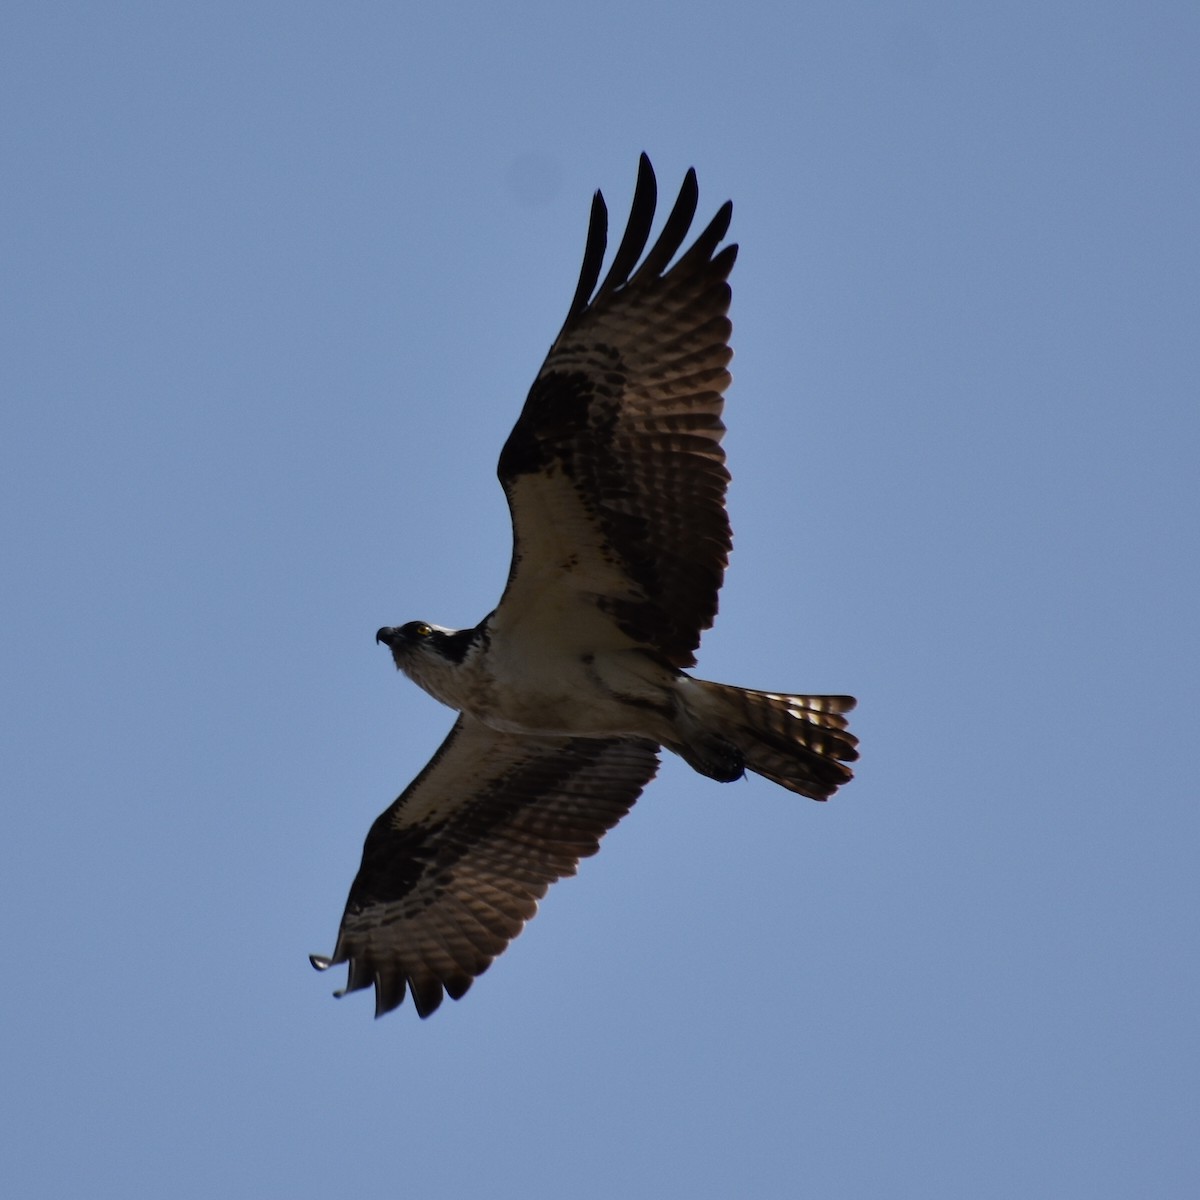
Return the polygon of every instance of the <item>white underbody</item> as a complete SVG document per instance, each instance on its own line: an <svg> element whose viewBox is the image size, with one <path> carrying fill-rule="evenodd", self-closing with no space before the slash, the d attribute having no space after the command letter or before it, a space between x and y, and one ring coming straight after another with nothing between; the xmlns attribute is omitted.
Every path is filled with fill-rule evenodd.
<svg viewBox="0 0 1200 1200"><path fill-rule="evenodd" d="M693 681L656 661L603 621L607 644L582 650L577 628L568 645L544 638L530 646L517 630L494 631L490 646L474 648L460 664L419 657L402 667L417 684L447 706L467 713L499 732L529 735L568 736L638 736L661 742L670 741L680 703Z"/></svg>

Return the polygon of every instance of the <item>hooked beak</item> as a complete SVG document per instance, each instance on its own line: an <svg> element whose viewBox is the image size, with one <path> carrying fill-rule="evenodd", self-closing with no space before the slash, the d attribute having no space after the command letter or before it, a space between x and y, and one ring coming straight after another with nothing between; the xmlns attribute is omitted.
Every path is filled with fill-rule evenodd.
<svg viewBox="0 0 1200 1200"><path fill-rule="evenodd" d="M399 630L393 627L382 627L377 632L375 636L375 640L377 644L383 644L391 648L400 635Z"/></svg>

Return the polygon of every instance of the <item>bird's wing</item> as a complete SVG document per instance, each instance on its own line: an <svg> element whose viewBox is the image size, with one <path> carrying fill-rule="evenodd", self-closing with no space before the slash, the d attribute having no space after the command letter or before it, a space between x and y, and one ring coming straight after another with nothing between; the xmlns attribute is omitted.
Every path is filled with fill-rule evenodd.
<svg viewBox="0 0 1200 1200"><path fill-rule="evenodd" d="M462 714L449 735L422 773L372 826L365 843L361 867L352 886L333 955L311 960L320 969L348 961L347 992L375 985L377 1016L399 1006L409 989L420 1017L434 1012L446 994L457 1000L521 930L552 882L575 872L579 858L596 853L601 836L626 814L657 769L657 746L639 739L534 738L503 735Z"/></svg>
<svg viewBox="0 0 1200 1200"><path fill-rule="evenodd" d="M711 626L732 540L724 503L728 477L721 446L723 393L729 383L729 275L736 256L736 244L716 250L730 223L729 202L671 267L670 263L689 232L699 196L694 172L690 170L660 236L643 258L656 206L655 174L643 154L628 226L605 280L597 287L607 237L607 212L600 192L594 197L584 261L573 303L500 456L498 474L506 492L514 525L514 549L508 584L491 624L514 646L552 625L578 629L580 641L649 645L675 666L692 666L701 632Z"/></svg>

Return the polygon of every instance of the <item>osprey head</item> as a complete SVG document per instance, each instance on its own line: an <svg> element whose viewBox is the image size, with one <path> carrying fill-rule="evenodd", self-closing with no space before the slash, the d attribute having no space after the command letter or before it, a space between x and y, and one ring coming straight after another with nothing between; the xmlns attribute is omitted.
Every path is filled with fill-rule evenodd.
<svg viewBox="0 0 1200 1200"><path fill-rule="evenodd" d="M421 621L412 621L398 627L383 627L376 632L376 642L384 644L390 649L397 668L415 678L423 665L461 663L468 649L475 639L476 629L454 630Z"/></svg>
<svg viewBox="0 0 1200 1200"><path fill-rule="evenodd" d="M422 621L411 621L399 627L383 627L378 630L375 636L377 644L382 643L390 649L397 666L401 667L415 655L436 652L439 636L443 637L452 631L441 628Z"/></svg>
<svg viewBox="0 0 1200 1200"><path fill-rule="evenodd" d="M411 680L437 699L453 708L461 709L465 702L462 688L469 687L472 672L464 661L474 647L479 645L481 629L452 630L415 620L398 627L383 627L376 633L376 641L388 645L396 666Z"/></svg>

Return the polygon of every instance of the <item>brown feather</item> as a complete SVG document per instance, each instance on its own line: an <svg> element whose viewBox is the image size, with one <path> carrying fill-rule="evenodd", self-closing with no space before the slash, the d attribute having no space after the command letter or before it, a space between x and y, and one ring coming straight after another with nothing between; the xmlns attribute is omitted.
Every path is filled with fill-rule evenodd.
<svg viewBox="0 0 1200 1200"><path fill-rule="evenodd" d="M420 1015L427 1016L439 1006L445 993L457 1000L520 931L553 881L575 872L579 858L596 853L601 836L627 813L657 768L657 747L639 739L532 738L502 735L464 714L426 769L375 823L366 840L361 867L351 889L334 954L312 960L319 968L349 962L348 992L375 984L377 1016L399 1005L409 990Z"/></svg>
<svg viewBox="0 0 1200 1200"><path fill-rule="evenodd" d="M611 271L590 303L577 298L531 389L523 411L502 452L498 471L509 501L514 527L514 553L507 589L497 612L495 629L503 629L507 611L525 612L533 596L550 608L559 604L551 593L600 605L627 638L652 648L675 667L692 666L702 631L712 624L732 540L723 502L729 478L721 446L723 393L729 383L729 275L736 256L736 245L713 254L729 223L727 204L672 269L667 265L685 237L696 206L694 174L690 173L661 236L639 270L634 269L648 239L655 200L654 175L643 157L631 218ZM605 209L594 209L588 248L604 242ZM544 574L550 565L564 568L549 582ZM580 280L599 276L588 261ZM558 548L570 544L570 562Z"/></svg>

